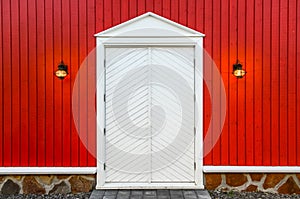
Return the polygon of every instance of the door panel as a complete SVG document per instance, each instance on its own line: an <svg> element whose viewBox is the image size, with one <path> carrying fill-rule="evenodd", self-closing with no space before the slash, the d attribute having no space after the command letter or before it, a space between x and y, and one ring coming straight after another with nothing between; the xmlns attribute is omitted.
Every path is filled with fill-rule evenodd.
<svg viewBox="0 0 300 199"><path fill-rule="evenodd" d="M147 48L107 48L106 51L106 135L106 182L149 182L149 174L143 171L149 170L149 139L143 138L149 134L149 119L148 115L149 97L149 93L147 85L148 81L148 72L146 66L148 59L148 52ZM135 72L131 76L129 72Z"/></svg>
<svg viewBox="0 0 300 199"><path fill-rule="evenodd" d="M151 159L152 165L151 182L194 182L194 91L194 69L193 58L194 48L151 48L151 80L152 84L151 89L151 113L152 141L152 152ZM159 123L163 119L163 124Z"/></svg>
<svg viewBox="0 0 300 199"><path fill-rule="evenodd" d="M106 165L106 182L194 182L194 60L194 48L164 48L148 47L146 48L106 48Z"/></svg>

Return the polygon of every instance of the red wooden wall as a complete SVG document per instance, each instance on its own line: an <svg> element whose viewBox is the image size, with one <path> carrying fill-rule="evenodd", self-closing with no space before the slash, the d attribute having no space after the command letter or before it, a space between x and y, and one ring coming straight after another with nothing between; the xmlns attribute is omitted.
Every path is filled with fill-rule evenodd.
<svg viewBox="0 0 300 199"><path fill-rule="evenodd" d="M95 166L96 162L80 140L74 125L73 118L80 121L80 131L91 149L95 149L95 121L89 116L94 109L94 98L87 97L95 86L95 79L90 77L87 82L81 83L76 89L80 90L79 99L83 105L79 107L80 114L77 119L72 117L71 98L75 77L82 61L95 46L94 34L146 12L151 11L206 34L204 41L205 49L211 56L221 72L227 95L227 115L221 137L212 151L205 158L205 165L300 165L300 103L300 44L300 2L296 0L249 0L245 1L233 0L62 0L1 0L0 5L1 18L0 25L0 67L0 166ZM231 75L232 65L238 58L245 67L248 73L244 79L237 79ZM61 59L69 66L70 75L63 81L56 78L53 73ZM204 97L204 126L207 130L210 120L211 110L210 101L219 99L211 99L205 86ZM89 73L95 73L95 68L89 67ZM204 70L207 75L210 69L206 66Z"/></svg>

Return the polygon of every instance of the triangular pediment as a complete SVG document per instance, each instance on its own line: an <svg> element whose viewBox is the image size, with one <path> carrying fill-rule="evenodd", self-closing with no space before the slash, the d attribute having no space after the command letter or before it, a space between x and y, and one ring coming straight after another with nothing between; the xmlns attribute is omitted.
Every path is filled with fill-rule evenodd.
<svg viewBox="0 0 300 199"><path fill-rule="evenodd" d="M130 20L108 29L99 33L95 34L96 37L204 37L204 34L170 20L160 16L151 12L148 12L144 14Z"/></svg>

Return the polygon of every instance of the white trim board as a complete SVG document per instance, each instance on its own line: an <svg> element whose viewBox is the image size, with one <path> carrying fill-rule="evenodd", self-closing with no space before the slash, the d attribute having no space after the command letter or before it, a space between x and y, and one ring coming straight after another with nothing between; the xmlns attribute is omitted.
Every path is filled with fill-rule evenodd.
<svg viewBox="0 0 300 199"><path fill-rule="evenodd" d="M300 167L294 166L204 166L203 168L203 172L206 173L300 173Z"/></svg>
<svg viewBox="0 0 300 199"><path fill-rule="evenodd" d="M95 174L97 169L96 167L0 167L0 175L19 175L38 174Z"/></svg>
<svg viewBox="0 0 300 199"><path fill-rule="evenodd" d="M96 189L204 189L204 186L202 185L195 185L195 183L105 183L104 186L96 186Z"/></svg>

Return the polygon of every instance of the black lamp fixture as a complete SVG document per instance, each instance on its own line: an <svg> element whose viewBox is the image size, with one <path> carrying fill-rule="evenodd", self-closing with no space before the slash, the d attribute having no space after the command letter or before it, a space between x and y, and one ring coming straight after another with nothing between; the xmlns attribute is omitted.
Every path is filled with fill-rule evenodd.
<svg viewBox="0 0 300 199"><path fill-rule="evenodd" d="M234 65L233 63L233 71L232 73L235 77L239 78L243 78L245 76L246 72L242 67L242 65L239 61L238 59L237 61Z"/></svg>
<svg viewBox="0 0 300 199"><path fill-rule="evenodd" d="M55 72L56 77L57 77L62 80L68 75L68 70L67 65L65 65L63 61L61 61L58 66L58 68Z"/></svg>

